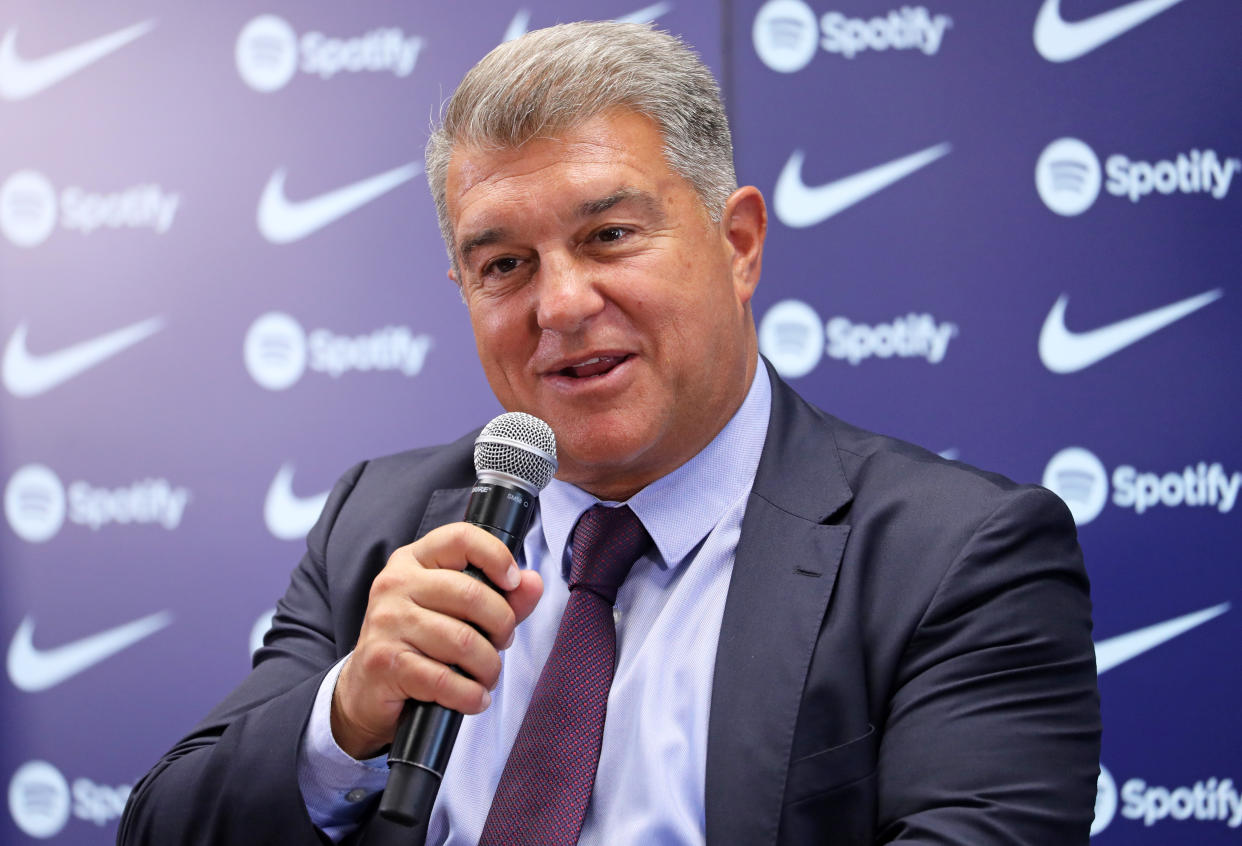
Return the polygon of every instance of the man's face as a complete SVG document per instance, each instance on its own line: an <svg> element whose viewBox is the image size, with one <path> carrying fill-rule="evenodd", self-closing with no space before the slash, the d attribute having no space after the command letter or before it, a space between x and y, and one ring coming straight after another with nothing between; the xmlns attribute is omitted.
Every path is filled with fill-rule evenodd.
<svg viewBox="0 0 1242 846"><path fill-rule="evenodd" d="M535 139L516 150L455 149L447 174L448 215L454 229L459 281L470 313L480 359L492 389L505 409L528 412L546 420L557 435L561 478L606 499L623 499L689 460L716 435L744 399L758 354L749 303L758 275L765 219L762 198L753 187L736 191L720 224L713 223L691 185L666 165L659 128L650 119L629 111L614 111L590 120L556 138Z"/></svg>

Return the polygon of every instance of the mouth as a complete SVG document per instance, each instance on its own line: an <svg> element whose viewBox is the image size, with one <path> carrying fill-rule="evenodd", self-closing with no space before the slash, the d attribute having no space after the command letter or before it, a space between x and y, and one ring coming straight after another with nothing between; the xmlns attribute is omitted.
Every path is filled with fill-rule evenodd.
<svg viewBox="0 0 1242 846"><path fill-rule="evenodd" d="M619 355L598 355L571 362L563 366L553 369L549 372L554 375L577 380L596 378L605 375L631 358L631 354Z"/></svg>

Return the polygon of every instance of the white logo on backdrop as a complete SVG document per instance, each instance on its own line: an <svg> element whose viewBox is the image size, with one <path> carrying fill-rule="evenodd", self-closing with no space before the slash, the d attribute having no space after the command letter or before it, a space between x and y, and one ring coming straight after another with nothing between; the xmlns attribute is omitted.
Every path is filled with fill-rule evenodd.
<svg viewBox="0 0 1242 846"><path fill-rule="evenodd" d="M1107 472L1098 458L1088 450L1078 447L1068 447L1055 454L1046 467L1042 481L1043 486L1060 496L1069 508L1076 524L1081 526L1090 522L1100 514L1108 498L1108 483Z"/></svg>
<svg viewBox="0 0 1242 846"><path fill-rule="evenodd" d="M673 9L673 2L658 2L651 5L617 17L613 19L620 22L639 23L650 23ZM520 8L514 15L506 29L502 42L508 42L524 35L528 30L532 12L527 8Z"/></svg>
<svg viewBox="0 0 1242 846"><path fill-rule="evenodd" d="M63 348L55 352L36 355L29 352L26 345L27 325L24 321L14 331L5 348L2 366L2 380L10 393L18 397L32 397L48 391L98 365L152 335L163 327L163 318L154 317Z"/></svg>
<svg viewBox="0 0 1242 846"><path fill-rule="evenodd" d="M1128 778L1119 789L1112 774L1101 764L1097 787L1095 819L1090 830L1091 837L1101 833L1115 820L1120 805L1121 818L1141 822L1147 828L1170 819L1177 822L1224 823L1232 830L1242 825L1242 796L1231 778L1211 777L1197 780L1193 785L1169 786L1150 784L1143 778ZM1158 842L1199 843L1199 838L1184 839L1180 837L1174 840L1163 839Z"/></svg>
<svg viewBox="0 0 1242 846"><path fill-rule="evenodd" d="M1082 20L1070 22L1063 19L1060 8L1061 0L1045 0L1036 18L1033 34L1034 44L1040 55L1050 62L1064 62L1077 59L1125 33L1180 2L1182 0L1134 0Z"/></svg>
<svg viewBox="0 0 1242 846"><path fill-rule="evenodd" d="M257 222L260 233L272 244L287 244L302 239L369 203L421 173L422 167L415 162L359 181L303 201L293 202L287 199L284 192L286 173L284 168L277 169L269 179L262 194L257 211Z"/></svg>
<svg viewBox="0 0 1242 846"><path fill-rule="evenodd" d="M240 77L252 89L265 93L276 91L288 84L297 71L329 79L339 73L390 72L399 78L412 74L424 42L420 36L407 37L399 27L382 27L353 38L336 38L317 31L305 32L300 38L286 20L267 13L252 20L242 29L235 46L235 61Z"/></svg>
<svg viewBox="0 0 1242 846"><path fill-rule="evenodd" d="M802 177L802 168L805 156L802 150L794 151L779 175L774 194L774 206L778 218L788 227L801 228L816 225L917 171L949 153L952 145L943 143L817 187L806 187Z"/></svg>
<svg viewBox="0 0 1242 846"><path fill-rule="evenodd" d="M8 797L10 812L18 828L29 836L42 839L53 837L63 829L69 819L71 802L68 783L59 770L47 762L38 760L25 763L17 769L10 781Z"/></svg>
<svg viewBox="0 0 1242 846"><path fill-rule="evenodd" d="M771 69L784 73L798 72L812 60L817 48L850 59L865 51L918 50L929 56L938 53L946 31L953 23L948 15L933 14L924 6L903 6L884 15L867 18L851 17L836 11L826 13L817 21L814 11L803 0L771 0L759 9L752 26L752 39L757 55Z"/></svg>
<svg viewBox="0 0 1242 846"><path fill-rule="evenodd" d="M10 27L0 45L0 98L12 101L24 99L35 95L82 70L145 34L154 27L154 21L146 21L121 30L33 60L25 60L18 56L16 49L17 27Z"/></svg>
<svg viewBox="0 0 1242 846"><path fill-rule="evenodd" d="M1242 482L1242 472L1228 473L1220 462L1201 461L1177 471L1163 473L1155 472L1141 472L1133 465L1119 465L1112 473L1113 505L1133 510L1138 516L1157 506L1170 507L1212 507L1222 514L1230 512L1236 503Z"/></svg>
<svg viewBox="0 0 1242 846"><path fill-rule="evenodd" d="M1192 149L1173 158L1155 161L1133 160L1122 154L1109 155L1102 170L1109 178L1102 183L1100 160L1088 145L1076 138L1061 138L1051 143L1038 158L1035 171L1037 191L1050 210L1064 216L1077 216L1095 204L1102 186L1109 195L1128 198L1134 204L1154 193L1165 195L1177 194L1206 195L1221 201L1228 194L1233 178L1242 171L1242 159L1222 156L1213 149Z"/></svg>
<svg viewBox="0 0 1242 846"><path fill-rule="evenodd" d="M1229 610L1230 603L1223 603L1218 605L1097 642L1095 646L1097 673L1102 674L1179 636L1219 616Z"/></svg>
<svg viewBox="0 0 1242 846"><path fill-rule="evenodd" d="M1046 368L1054 373L1065 374L1082 370L1132 345L1220 298L1223 294L1223 290L1217 289L1085 332L1072 332L1065 326L1064 317L1069 298L1066 294L1060 296L1050 311L1041 330L1038 347L1040 358Z"/></svg>
<svg viewBox="0 0 1242 846"><path fill-rule="evenodd" d="M851 18L838 12L829 12L821 18L822 39L821 45L826 52L838 54L850 60L863 51L911 50L916 49L929 56L938 53L946 31L952 25L952 18L942 14L934 15L924 6L904 6L899 10L890 11L885 17Z"/></svg>
<svg viewBox="0 0 1242 846"><path fill-rule="evenodd" d="M1102 674L1169 641L1178 636L1228 611L1231 604L1224 603L1219 605L1106 639L1095 643L1097 673ZM1118 788L1110 772L1101 764L1098 778L1094 820L1090 830L1092 836L1101 833L1113 821L1118 807ZM1196 814L1199 819L1223 819L1228 815ZM1144 817L1131 809L1125 816L1134 819ZM1213 783L1208 791L1217 789ZM1126 787L1132 790L1130 781Z"/></svg>
<svg viewBox="0 0 1242 846"><path fill-rule="evenodd" d="M529 31L529 24L531 17L531 13L529 9L525 8L520 8L515 12L513 17L508 25L502 38L502 43L506 43L520 37Z"/></svg>
<svg viewBox="0 0 1242 846"><path fill-rule="evenodd" d="M1223 614L1231 608L1229 603L1218 605L1128 632L1095 643L1095 669L1100 675L1167 642ZM1100 764L1099 777L1095 783L1095 818L1090 827L1090 834L1097 835L1109 826L1117 812L1118 798L1117 781L1104 765ZM1196 812L1196 819L1226 819L1226 814L1200 814ZM1130 819L1143 819L1144 815L1131 808L1124 815ZM1128 795L1135 792L1132 779L1125 782ZM1208 794L1217 789L1216 784L1202 785ZM1224 800L1227 789L1220 794ZM1205 791L1199 790L1200 798Z"/></svg>
<svg viewBox="0 0 1242 846"><path fill-rule="evenodd" d="M300 324L289 315L278 312L269 312L258 318L252 325L247 333L244 344L244 359L247 370L256 383L270 391L288 389L300 379L305 369L307 357L306 336Z"/></svg>
<svg viewBox="0 0 1242 846"><path fill-rule="evenodd" d="M276 611L273 607L259 616L252 627L249 638L249 646L251 658L262 647L265 635L271 628Z"/></svg>
<svg viewBox="0 0 1242 846"><path fill-rule="evenodd" d="M1057 140L1048 145L1038 159L1035 171L1036 187L1041 198L1050 210L1062 216L1075 216L1089 209L1098 196L1101 185L1101 170L1098 158L1088 145L1078 139L1066 137Z"/></svg>
<svg viewBox="0 0 1242 846"><path fill-rule="evenodd" d="M930 364L939 364L944 360L950 340L959 334L959 326L950 322L937 322L931 314L909 313L890 322L873 325L854 322L844 317L832 317L826 324L827 343L826 354L831 358L848 361L852 365L858 365L861 361L874 357L886 359L893 357L926 359Z"/></svg>
<svg viewBox="0 0 1242 846"><path fill-rule="evenodd" d="M278 90L286 85L297 71L298 63L297 34L283 18L268 14L252 19L242 30L235 45L235 59L238 72L245 83L255 90L264 93Z"/></svg>
<svg viewBox="0 0 1242 846"><path fill-rule="evenodd" d="M34 247L45 241L55 228L57 216L57 206L55 189L46 177L34 170L22 170L11 175L0 188L0 230L15 245L23 247Z"/></svg>
<svg viewBox="0 0 1242 846"><path fill-rule="evenodd" d="M759 325L759 347L783 377L794 378L806 375L816 367L822 358L825 346L824 325L816 311L804 302L790 299L777 302L766 312Z"/></svg>
<svg viewBox="0 0 1242 846"><path fill-rule="evenodd" d="M1090 836L1094 836L1106 829L1113 819L1117 809L1118 801L1117 786L1109 771L1101 764L1097 782L1097 794L1095 802L1094 817L1090 830Z"/></svg>
<svg viewBox="0 0 1242 846"><path fill-rule="evenodd" d="M791 73L800 70L808 64L814 56L818 46L819 36L816 16L812 9L802 0L770 0L760 8L755 18L752 29L752 38L757 55L770 69L783 73Z"/></svg>
<svg viewBox="0 0 1242 846"><path fill-rule="evenodd" d="M1105 171L1109 177L1104 187L1110 195L1127 198L1134 204L1154 192L1164 195L1179 194L1205 194L1222 201L1228 193L1233 179L1242 169L1242 160L1235 157L1223 157L1212 149L1203 150L1193 149L1188 152L1180 153L1175 158L1155 161L1133 160L1122 154L1110 155L1105 163Z"/></svg>
<svg viewBox="0 0 1242 846"><path fill-rule="evenodd" d="M25 170L14 173L0 188L0 229L15 245L32 248L46 241L58 221L63 228L89 234L101 228L122 229L151 229L162 235L170 229L180 202L180 194L166 193L159 184L146 183L108 194L91 193L78 186L67 187L60 193L58 201L55 189L46 177L36 171Z"/></svg>
<svg viewBox="0 0 1242 846"><path fill-rule="evenodd" d="M1131 510L1139 517L1154 507L1211 507L1221 514L1227 514L1233 509L1242 490L1242 472L1229 473L1220 462L1199 461L1172 472L1140 472L1134 465L1124 464L1116 467L1111 475L1112 501L1115 506ZM1109 477L1102 463L1090 451L1077 447L1069 447L1057 453L1044 470L1043 485L1059 495L1069 507L1078 526L1087 523L1099 515L1109 497Z"/></svg>
<svg viewBox="0 0 1242 846"><path fill-rule="evenodd" d="M171 612L164 611L49 649L39 649L34 646L33 637L35 622L31 615L24 618L13 636L7 655L7 673L13 685L24 692L39 692L58 685L130 647L170 624L172 620Z"/></svg>
<svg viewBox="0 0 1242 846"><path fill-rule="evenodd" d="M247 370L259 385L270 390L283 390L295 384L307 369L336 378L350 371L399 372L407 376L414 376L421 372L433 343L430 335L414 333L409 327L389 325L365 335L346 336L321 328L306 333L295 319L284 313L270 312L258 318L248 331L243 348Z"/></svg>
<svg viewBox="0 0 1242 846"><path fill-rule="evenodd" d="M824 325L813 308L797 300L783 300L774 305L760 321L759 338L760 349L781 375L793 378L808 374L825 355L854 365L871 358L924 358L932 365L944 361L950 339L959 334L959 326L949 322L939 322L930 314L909 313L890 322L873 325L858 323L841 316L832 317Z"/></svg>
<svg viewBox="0 0 1242 846"><path fill-rule="evenodd" d="M1150 784L1143 778L1130 778L1122 785L1119 792L1122 801L1121 814L1123 818L1142 822L1146 828L1169 819L1178 822L1221 822L1236 830L1242 823L1242 796L1231 778L1210 777L1196 781L1193 785L1169 786ZM1184 839L1180 837L1170 842L1184 843L1203 842L1198 838Z"/></svg>
<svg viewBox="0 0 1242 846"><path fill-rule="evenodd" d="M292 491L292 481L294 474L294 464L286 463L281 466L269 487L264 503L264 519L269 532L275 537L282 540L303 540L322 512L330 491L306 497L299 497Z"/></svg>
<svg viewBox="0 0 1242 846"><path fill-rule="evenodd" d="M47 542L58 533L63 524L66 514L66 497L64 487L57 475L48 467L38 464L29 464L17 470L6 485L4 504L6 517L13 531L22 539L32 543Z"/></svg>
<svg viewBox="0 0 1242 846"><path fill-rule="evenodd" d="M57 534L67 516L70 522L96 531L107 525L145 525L158 524L171 531L179 526L191 495L187 488L174 486L165 478L148 478L114 489L96 487L84 481L74 481L65 487L54 472L44 465L30 464L18 469L9 480L5 493L6 516L15 533L28 542L45 542Z"/></svg>
<svg viewBox="0 0 1242 846"><path fill-rule="evenodd" d="M15 772L9 786L9 804L10 812L17 826L29 836L44 839L55 836L64 828L71 816L102 827L121 816L133 786L126 784L111 786L80 777L73 780L72 793L65 778L57 768L44 761L29 761Z"/></svg>

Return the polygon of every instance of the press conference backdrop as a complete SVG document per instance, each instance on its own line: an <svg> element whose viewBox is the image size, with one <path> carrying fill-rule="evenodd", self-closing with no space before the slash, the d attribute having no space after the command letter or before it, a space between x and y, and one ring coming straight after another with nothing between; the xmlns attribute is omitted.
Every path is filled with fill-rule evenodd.
<svg viewBox="0 0 1242 846"><path fill-rule="evenodd" d="M926 5L849 0L480 2L62 3L9 0L0 13L0 467L5 519L0 530L0 636L7 652L0 724L0 776L8 791L0 842L110 843L130 784L242 677L333 479L361 458L453 439L499 412L477 365L466 312L450 282L420 159L431 118L468 67L497 43L532 28L584 17L652 20L692 42L725 83L741 181L761 187L772 210L767 255L755 309L763 352L798 390L842 418L1057 491L1075 514L1092 581L1105 732L1094 833L1101 844L1237 843L1242 815L1239 541L1242 477L1237 366L1242 292L1242 5L1236 0L937 0Z"/></svg>

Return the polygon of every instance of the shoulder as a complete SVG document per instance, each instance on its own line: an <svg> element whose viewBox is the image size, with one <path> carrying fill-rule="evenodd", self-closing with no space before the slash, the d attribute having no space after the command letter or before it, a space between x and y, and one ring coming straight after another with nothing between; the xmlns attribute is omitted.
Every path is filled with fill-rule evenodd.
<svg viewBox="0 0 1242 846"><path fill-rule="evenodd" d="M805 492L814 485L820 488L842 486L839 520L861 530L874 524L888 535L907 537L914 542L959 547L975 532L998 521L1018 520L1075 536L1074 524L1067 508L1057 495L1037 485L1019 483L1003 475L946 458L914 444L851 425L816 407L778 380L782 397L773 407L774 419L769 436L793 438L793 444L771 452L786 468L801 463L796 473Z"/></svg>

